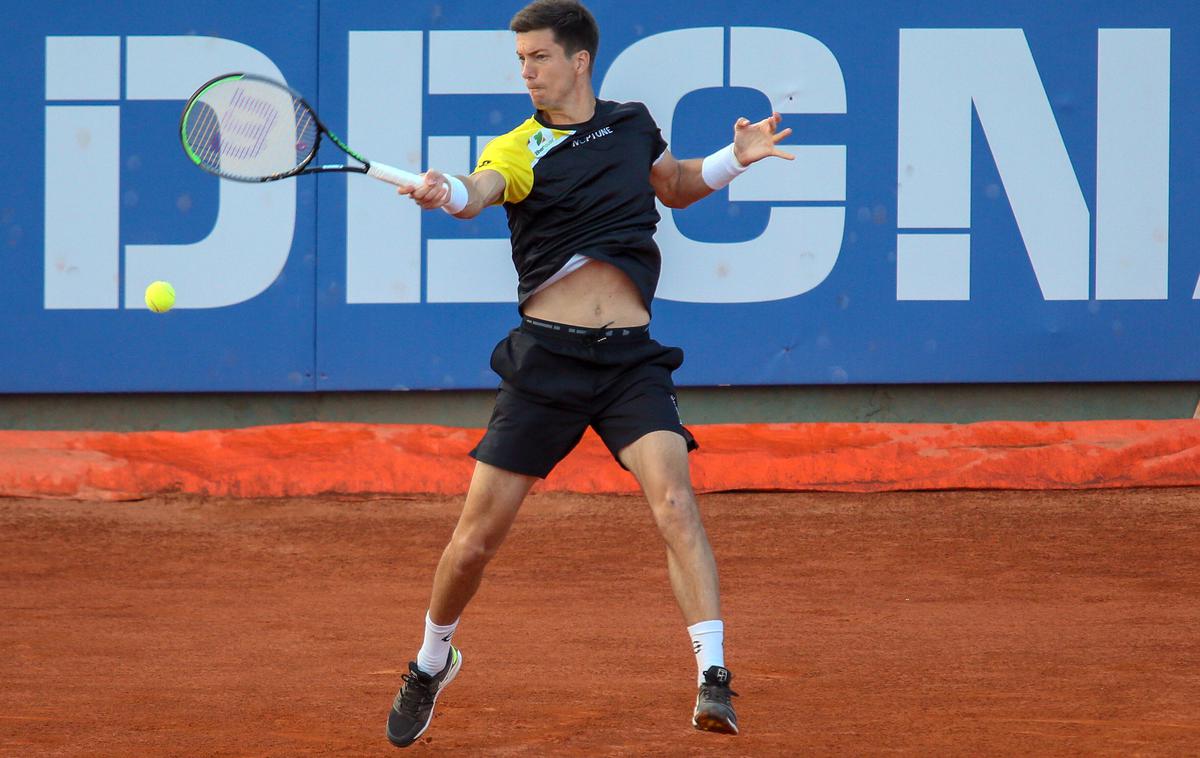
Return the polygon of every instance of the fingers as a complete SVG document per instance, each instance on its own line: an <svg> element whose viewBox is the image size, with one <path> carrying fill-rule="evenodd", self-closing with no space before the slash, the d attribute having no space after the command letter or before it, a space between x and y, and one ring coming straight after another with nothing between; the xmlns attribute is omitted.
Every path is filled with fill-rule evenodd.
<svg viewBox="0 0 1200 758"><path fill-rule="evenodd" d="M737 146L738 160L747 165L769 156L782 158L786 160L795 160L795 155L786 151L778 149L778 145L794 132L790 127L775 131L782 121L781 113L773 112L770 116L754 123L743 117L737 119L735 123L735 145Z"/></svg>
<svg viewBox="0 0 1200 758"><path fill-rule="evenodd" d="M401 195L409 195L413 201L426 211L439 208L446 204L450 198L450 190L446 179L439 171L430 170L423 175L421 183L414 186L398 187L397 192Z"/></svg>
<svg viewBox="0 0 1200 758"><path fill-rule="evenodd" d="M735 132L747 128L759 128L767 130L769 133L773 133L782 120L781 114L777 112L773 112L770 116L756 123L751 123L746 117L739 117L735 123Z"/></svg>

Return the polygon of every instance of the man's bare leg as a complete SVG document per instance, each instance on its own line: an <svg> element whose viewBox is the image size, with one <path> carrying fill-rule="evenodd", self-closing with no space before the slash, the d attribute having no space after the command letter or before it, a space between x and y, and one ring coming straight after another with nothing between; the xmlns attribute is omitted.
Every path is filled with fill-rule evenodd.
<svg viewBox="0 0 1200 758"><path fill-rule="evenodd" d="M435 575L428 614L435 624L450 624L457 620L478 589L485 567L497 552L507 535L524 499L537 478L507 471L477 461L464 507L454 532L440 559Z"/></svg>
<svg viewBox="0 0 1200 758"><path fill-rule="evenodd" d="M621 461L637 478L649 503L657 525L666 543L669 575L678 604L688 626L706 620L720 619L719 583L715 560L702 523L690 479L686 443L680 435L669 431L655 431L644 436L620 452Z"/></svg>
<svg viewBox="0 0 1200 758"><path fill-rule="evenodd" d="M481 462L477 462L462 513L449 543L443 552L435 575L423 643L417 659L403 677L404 685L394 700L387 724L387 737L394 746L405 747L416 741L428 729L438 695L456 676L462 664L462 655L450 644L459 617L478 589L485 567L498 550L508 533L519 509L535 478L509 472Z"/></svg>
<svg viewBox="0 0 1200 758"><path fill-rule="evenodd" d="M635 474L648 500L658 527L666 543L669 575L677 601L687 624L697 662L698 692L692 719L693 726L701 730L732 734L738 734L737 717L732 705L731 675L724 665L724 625L721 617L718 576L714 558L700 516L690 478L685 438L672 431L655 431L644 436L620 452L621 461Z"/></svg>

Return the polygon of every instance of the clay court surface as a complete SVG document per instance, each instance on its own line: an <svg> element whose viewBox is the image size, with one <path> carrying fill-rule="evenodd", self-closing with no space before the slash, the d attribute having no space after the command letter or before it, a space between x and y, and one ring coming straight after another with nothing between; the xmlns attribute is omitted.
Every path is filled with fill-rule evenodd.
<svg viewBox="0 0 1200 758"><path fill-rule="evenodd" d="M701 501L722 572L728 655L744 734L735 738L697 733L690 728L695 662L668 586L662 547L641 498L533 495L455 637L464 651L464 671L442 697L431 730L407 753L417 755L1194 755L1200 747L1200 490L1174 489L1091 492L960 492L859 495L751 493L702 496ZM402 668L418 647L432 569L456 519L460 498L245 500L178 498L116 504L0 499L0 755L395 755L382 733Z"/></svg>

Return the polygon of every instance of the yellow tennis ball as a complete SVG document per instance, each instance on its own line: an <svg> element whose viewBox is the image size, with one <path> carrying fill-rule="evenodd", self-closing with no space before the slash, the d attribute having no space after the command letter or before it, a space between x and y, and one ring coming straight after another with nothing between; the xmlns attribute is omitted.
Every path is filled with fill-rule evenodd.
<svg viewBox="0 0 1200 758"><path fill-rule="evenodd" d="M173 307L175 300L175 292L172 286L164 281L155 281L146 288L145 295L145 301L149 309L156 313L164 313Z"/></svg>

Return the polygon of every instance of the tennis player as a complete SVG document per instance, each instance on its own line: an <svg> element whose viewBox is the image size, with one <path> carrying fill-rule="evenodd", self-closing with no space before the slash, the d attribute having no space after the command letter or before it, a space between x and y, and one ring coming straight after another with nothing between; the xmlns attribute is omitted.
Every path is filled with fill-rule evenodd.
<svg viewBox="0 0 1200 758"><path fill-rule="evenodd" d="M792 131L778 131L778 113L756 123L737 119L732 143L704 159L675 159L644 104L597 100L590 81L600 33L591 12L574 0L536 0L516 14L511 23L523 76L536 112L516 128L489 143L470 176L451 176L429 169L421 186L399 189L424 209L440 209L467 220L491 205L503 203L510 228L521 321L495 348L490 363L502 381L485 436L471 454L477 460L461 517L435 572L423 643L388 714L387 738L401 748L415 742L428 728L438 696L460 671L464 656L451 643L461 615L478 588L485 567L498 550L530 488L572 450L590 424L618 462L636 476L666 544L670 580L688 629L697 663L698 691L691 721L696 729L737 735L738 727L723 650L723 627L716 566L691 485L687 454L698 446L678 415L672 372L684 361L681 349L658 344L649 334L651 307L660 272L660 254L653 237L659 217L654 200L681 209L723 187L754 162L771 156L792 159L776 145Z"/></svg>

